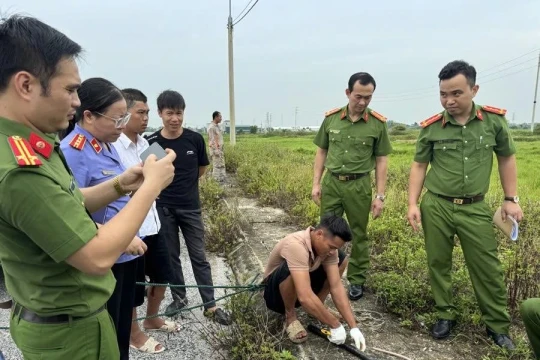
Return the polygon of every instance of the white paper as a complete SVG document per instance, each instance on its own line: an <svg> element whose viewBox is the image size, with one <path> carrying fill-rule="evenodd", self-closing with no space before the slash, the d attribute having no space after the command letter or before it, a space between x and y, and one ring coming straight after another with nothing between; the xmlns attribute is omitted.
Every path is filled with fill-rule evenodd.
<svg viewBox="0 0 540 360"><path fill-rule="evenodd" d="M519 227L517 221L511 216L507 216L512 222L512 226L511 237L510 235L511 240L515 241L518 239Z"/></svg>

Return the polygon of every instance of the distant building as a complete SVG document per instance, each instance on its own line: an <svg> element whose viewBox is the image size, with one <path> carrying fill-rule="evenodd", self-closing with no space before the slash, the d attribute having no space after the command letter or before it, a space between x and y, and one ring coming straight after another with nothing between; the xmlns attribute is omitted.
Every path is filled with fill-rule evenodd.
<svg viewBox="0 0 540 360"><path fill-rule="evenodd" d="M235 128L237 134L246 133L250 133L251 129L254 125L239 125L237 124L236 123ZM223 123L224 133L230 134L230 120L224 120Z"/></svg>

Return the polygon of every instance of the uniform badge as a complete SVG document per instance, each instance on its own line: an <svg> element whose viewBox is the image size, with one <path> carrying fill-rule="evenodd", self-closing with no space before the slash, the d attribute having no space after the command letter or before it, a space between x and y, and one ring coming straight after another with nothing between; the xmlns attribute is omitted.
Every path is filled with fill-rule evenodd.
<svg viewBox="0 0 540 360"><path fill-rule="evenodd" d="M112 175L116 175L116 172L112 170L102 170L102 174L108 176Z"/></svg>
<svg viewBox="0 0 540 360"><path fill-rule="evenodd" d="M102 148L98 141L94 138L90 141L90 143L97 154L99 154L102 150Z"/></svg>
<svg viewBox="0 0 540 360"><path fill-rule="evenodd" d="M326 112L325 113L325 117L332 115L340 111L342 109L340 108L335 108Z"/></svg>
<svg viewBox="0 0 540 360"><path fill-rule="evenodd" d="M74 192L76 187L75 182L73 177L72 176L70 183L70 187L69 189L72 194Z"/></svg>
<svg viewBox="0 0 540 360"><path fill-rule="evenodd" d="M387 121L387 118L381 114L373 110L371 110L371 115L373 116L380 121L384 123L385 122Z"/></svg>
<svg viewBox="0 0 540 360"><path fill-rule="evenodd" d="M437 113L439 114L434 115L431 117L419 123L422 128L425 128L430 125L442 119L443 118L443 114L441 113Z"/></svg>
<svg viewBox="0 0 540 360"><path fill-rule="evenodd" d="M32 132L29 138L29 142L33 149L38 153L44 157L44 158L49 159L53 150L53 146L48 142L36 134Z"/></svg>
<svg viewBox="0 0 540 360"><path fill-rule="evenodd" d="M19 167L37 167L42 165L41 161L36 154L27 140L19 136L12 136L8 138L8 142L17 163Z"/></svg>
<svg viewBox="0 0 540 360"><path fill-rule="evenodd" d="M69 144L71 146L76 149L80 151L83 149L86 142L86 138L84 135L80 134L76 134L72 139Z"/></svg>
<svg viewBox="0 0 540 360"><path fill-rule="evenodd" d="M506 109L502 109L490 106L485 105L481 107L483 108L482 109L488 112L494 113L502 116L506 115L507 110Z"/></svg>

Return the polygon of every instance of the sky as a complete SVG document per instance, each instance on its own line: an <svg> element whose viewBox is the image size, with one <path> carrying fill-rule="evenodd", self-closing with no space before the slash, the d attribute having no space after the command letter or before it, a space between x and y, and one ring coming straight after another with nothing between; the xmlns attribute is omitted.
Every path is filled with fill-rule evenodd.
<svg viewBox="0 0 540 360"><path fill-rule="evenodd" d="M347 104L345 92L350 75L361 70L371 73L378 83L370 107L394 121L409 124L422 121L441 110L438 94L438 73L445 64L456 59L466 60L476 67L480 89L475 102L507 109L509 121L519 123L531 121L537 67L540 48L540 0L458 0L441 2L421 0L386 0L367 2L347 0L332 1L310 0L259 0L246 17L233 27L236 124L266 126L269 112L272 127L289 126L296 126L320 126L326 111ZM162 125L157 113L156 98L162 90L171 89L181 92L187 102L184 126L197 127L208 125L214 110L221 111L224 119L229 119L229 100L227 22L229 8L227 0L155 0L95 0L91 2L50 0L2 0L0 11L5 14L21 13L34 16L63 32L86 49L80 64L81 78L104 77L121 88L130 87L138 88L148 96L151 110L149 126L156 127ZM251 0L232 0L232 18L236 20ZM540 122L539 108L535 122Z"/></svg>

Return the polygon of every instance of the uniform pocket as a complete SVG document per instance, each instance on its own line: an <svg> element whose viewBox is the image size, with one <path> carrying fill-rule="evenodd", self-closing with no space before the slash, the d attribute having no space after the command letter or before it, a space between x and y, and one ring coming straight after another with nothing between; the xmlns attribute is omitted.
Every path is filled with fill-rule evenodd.
<svg viewBox="0 0 540 360"><path fill-rule="evenodd" d="M355 149L360 157L371 157L373 153L373 150L374 138L370 137L360 137L355 139L354 143L355 145Z"/></svg>
<svg viewBox="0 0 540 360"><path fill-rule="evenodd" d="M341 164L342 160L342 156L344 152L344 144L342 140L342 134L338 133L329 133L329 140L328 155L327 162L331 163L334 167L337 164Z"/></svg>
<svg viewBox="0 0 540 360"><path fill-rule="evenodd" d="M494 147L496 146L496 142L494 137L484 137L486 138L481 138L476 141L476 150L478 154L478 157L480 162L489 161L493 159L493 155Z"/></svg>
<svg viewBox="0 0 540 360"><path fill-rule="evenodd" d="M457 142L453 141L455 142L438 142L434 143L433 149L437 151L443 151L443 152L447 151L456 150L457 148Z"/></svg>

